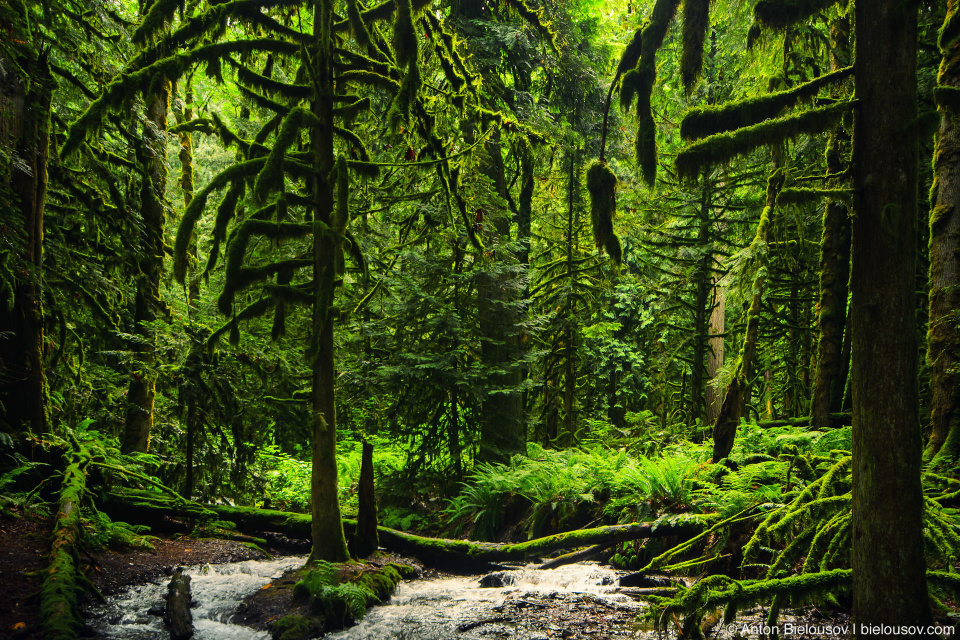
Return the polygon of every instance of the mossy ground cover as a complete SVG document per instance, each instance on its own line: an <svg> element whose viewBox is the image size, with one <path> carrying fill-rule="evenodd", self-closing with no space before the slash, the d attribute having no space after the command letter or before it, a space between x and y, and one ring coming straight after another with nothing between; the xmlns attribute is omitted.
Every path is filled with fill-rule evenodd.
<svg viewBox="0 0 960 640"><path fill-rule="evenodd" d="M412 561L384 554L377 554L364 562L322 563L290 571L245 599L240 608L238 622L259 629L269 631L275 640L296 640L315 637L321 633L352 626L361 618L368 607L387 601L401 580L419 575L421 567Z"/></svg>

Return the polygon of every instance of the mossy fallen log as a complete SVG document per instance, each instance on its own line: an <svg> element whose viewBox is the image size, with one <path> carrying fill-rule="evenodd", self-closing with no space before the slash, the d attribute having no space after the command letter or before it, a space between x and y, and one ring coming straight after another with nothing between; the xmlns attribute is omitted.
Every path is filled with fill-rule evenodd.
<svg viewBox="0 0 960 640"><path fill-rule="evenodd" d="M610 545L638 539L673 536L687 536L697 534L718 519L716 513L692 516L666 518L653 522L606 526L560 533L520 543L487 543L423 537L380 527L380 544L391 551L412 554L427 565L457 572L471 572L487 568L491 565L502 562L531 560L556 551L598 545Z"/></svg>
<svg viewBox="0 0 960 640"><path fill-rule="evenodd" d="M222 505L203 505L192 501L180 500L151 491L123 489L113 491L103 498L103 508L111 517L159 528L168 526L167 519L185 520L195 523L202 524L219 520L232 522L240 533L250 535L266 532L276 532L292 538L310 539L311 515L250 507Z"/></svg>
<svg viewBox="0 0 960 640"><path fill-rule="evenodd" d="M716 514L669 516L653 522L606 526L560 533L520 543L491 543L424 537L378 526L379 544L390 551L414 555L427 565L455 572L485 571L497 563L538 559L557 551L600 545L607 546L638 539L659 537L696 535L719 520ZM110 495L114 506L130 505L125 515L153 513L147 520L156 520L159 514L171 517L190 517L194 515L233 522L238 531L249 534L277 532L289 537L309 539L311 516L264 509L217 505L180 504L170 498L147 492L124 491ZM343 528L348 537L355 533L357 525L355 520L343 520Z"/></svg>
<svg viewBox="0 0 960 640"><path fill-rule="evenodd" d="M83 626L79 606L79 598L86 590L103 599L79 568L77 547L81 534L81 504L86 488L86 471L91 459L91 454L73 439L73 451L65 453L66 463L51 543L49 562L40 591L40 607L43 635L46 640L73 640L78 637Z"/></svg>
<svg viewBox="0 0 960 640"><path fill-rule="evenodd" d="M798 427L811 425L811 417L788 418L779 420L761 421L756 424L763 429L790 426ZM848 413L831 413L829 427L834 428L852 425L852 415Z"/></svg>

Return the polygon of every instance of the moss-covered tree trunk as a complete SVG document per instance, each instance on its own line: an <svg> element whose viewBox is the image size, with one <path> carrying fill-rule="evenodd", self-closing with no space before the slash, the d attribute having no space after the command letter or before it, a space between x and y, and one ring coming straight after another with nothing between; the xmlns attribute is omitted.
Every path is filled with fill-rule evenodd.
<svg viewBox="0 0 960 640"><path fill-rule="evenodd" d="M52 83L46 55L37 56L31 51L15 63L0 58L0 148L7 147L18 162L0 164L0 195L11 201L4 204L8 211L3 216L11 227L3 229L2 238L17 247L17 256L3 267L15 270L4 279L14 283L13 291L5 291L6 286L0 285L0 332L4 337L0 342L0 415L8 428L15 431L28 430L38 434L46 432L48 419L47 388L43 367L42 249L44 232L43 217L47 185L47 170ZM21 68L27 76L22 77L12 70Z"/></svg>
<svg viewBox="0 0 960 640"><path fill-rule="evenodd" d="M709 309L712 279L711 274L712 270L713 256L709 248L711 213L711 193L709 180L705 178L702 186L699 213L699 222L697 246L704 253L698 262L695 277L696 290L694 304L694 327L693 354L690 389L687 412L687 428L692 427L696 420L704 418L705 394L705 356L707 351L710 311Z"/></svg>
<svg viewBox="0 0 960 640"><path fill-rule="evenodd" d="M927 452L937 466L951 466L960 456L960 312L960 113L955 102L940 100L941 119L934 157L934 184L931 191L932 203L929 246L930 264L929 282L930 290L927 360L930 372L931 396L931 421ZM960 91L960 41L940 43L944 49L938 76L940 91ZM957 13L958 0L951 0L948 6L948 20Z"/></svg>
<svg viewBox="0 0 960 640"><path fill-rule="evenodd" d="M314 27L317 38L314 77L316 95L310 107L318 122L311 132L313 161L316 172L314 180L314 206L313 275L317 293L313 307L312 364L312 391L313 429L311 486L312 538L311 561L322 560L338 562L350 559L342 524L338 493L338 473L336 459L336 421L334 388L335 374L332 312L336 277L336 241L329 231L333 227L334 193L330 178L334 165L334 119L333 112L334 78L332 34L333 15L333 0L317 0L314 10Z"/></svg>
<svg viewBox="0 0 960 640"><path fill-rule="evenodd" d="M192 131L184 130L178 134L180 144L178 155L181 167L178 181L184 202L184 208L188 207L193 198L195 186L194 177L194 161ZM178 125L191 121L193 117L192 105L194 98L192 80L192 75L186 79L182 97L175 101L174 114ZM187 295L188 305L192 307L198 299L200 291L199 280L195 272L198 258L197 240L193 237L188 249L190 269L192 273L188 276Z"/></svg>
<svg viewBox="0 0 960 640"><path fill-rule="evenodd" d="M520 383L520 346L517 326L520 319L516 299L517 288L513 276L506 272L483 274L478 285L478 320L480 327L483 363L492 373L487 377L491 392L482 401L480 416L480 442L478 458L485 461L505 462L513 455L526 453L526 423L521 393L517 388ZM504 165L499 143L499 133L485 145L486 158L480 170L493 181L497 195L505 201L507 196ZM510 218L502 211L492 213L493 230L487 240L491 246L510 240ZM493 260L512 260L513 256L503 246L495 248Z"/></svg>
<svg viewBox="0 0 960 640"><path fill-rule="evenodd" d="M729 455L732 450L737 429L744 414L749 391L748 382L755 357L759 338L760 311L764 286L764 277L765 269L761 266L758 270L753 286L754 295L747 313L746 332L733 378L727 388L713 430L714 443L712 460L716 463ZM783 185L784 177L782 170L775 169L768 181L765 206L752 244L764 255L770 221L777 197Z"/></svg>
<svg viewBox="0 0 960 640"><path fill-rule="evenodd" d="M914 125L917 114L916 93L917 11L898 0L876 0L855 3L856 87L853 164L854 199L851 325L853 345L852 387L853 395L853 624L928 625L932 618L926 584L923 545L923 496L920 476L921 456L918 397L915 284L918 148Z"/></svg>
<svg viewBox="0 0 960 640"><path fill-rule="evenodd" d="M165 220L164 195L167 175L166 160L166 136L170 83L163 80L156 89L145 96L146 106L146 118L141 142L138 149L138 160L144 171L140 192L140 208L142 220L142 229L139 241L140 254L139 273L136 278L136 286L133 334L139 338L130 345L134 358L127 395L127 405L122 447L125 452L148 452L153 422L157 375L155 337L150 324L159 317L161 308L160 289L165 251Z"/></svg>
<svg viewBox="0 0 960 640"><path fill-rule="evenodd" d="M842 400L843 382L838 382L843 370L842 361L844 330L846 324L850 253L850 221L846 205L837 200L828 199L824 210L819 269L820 273L820 292L817 307L818 342L811 415L813 428L818 429L828 428L831 411L839 410L838 405ZM831 37L833 48L831 59L831 70L835 71L848 63L849 55L848 22L837 18L831 26ZM826 154L827 174L838 174L844 169L842 146L846 139L842 126L838 126L831 135Z"/></svg>

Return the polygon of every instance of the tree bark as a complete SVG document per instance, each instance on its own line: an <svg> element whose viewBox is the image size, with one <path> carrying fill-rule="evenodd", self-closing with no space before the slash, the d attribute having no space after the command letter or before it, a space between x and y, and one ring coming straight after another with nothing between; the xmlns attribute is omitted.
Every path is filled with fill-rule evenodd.
<svg viewBox="0 0 960 640"><path fill-rule="evenodd" d="M349 559L342 523L338 492L338 471L336 461L336 425L334 384L335 378L333 320L332 312L336 274L336 240L317 225L313 237L314 281L319 289L313 308L313 331L311 336L313 433L311 487L312 535L311 562L319 560L339 562ZM328 178L334 166L333 117L334 72L331 36L333 20L332 0L317 0L314 10L314 27L318 40L315 74L319 92L311 107L320 124L312 130L313 161L317 171L314 181L315 221L327 226L331 226L334 203L333 186Z"/></svg>
<svg viewBox="0 0 960 640"><path fill-rule="evenodd" d="M358 494L358 505L357 528L353 540L353 549L355 557L367 557L377 551L379 543L377 529L378 523L374 481L373 454L373 445L368 442L364 441L362 445L362 452Z"/></svg>
<svg viewBox="0 0 960 640"><path fill-rule="evenodd" d="M939 108L941 119L934 155L934 182L931 192L934 200L931 204L929 252L930 258L930 291L927 362L930 370L931 396L930 434L925 455L933 458L934 466L951 466L960 456L960 325L957 318L960 307L960 115L954 107L942 103ZM960 44L955 44L943 53L937 83L941 87L960 88ZM947 20L957 12L958 0L950 0Z"/></svg>
<svg viewBox="0 0 960 640"><path fill-rule="evenodd" d="M844 335L846 321L850 256L850 223L847 207L841 202L831 199L825 205L820 253L820 296L817 306L818 341L817 346L817 360L811 413L814 429L828 426L830 413L838 409L842 401L843 383L837 382L844 370L842 359ZM831 26L833 53L831 57L831 71L843 66L849 58L848 20L836 19ZM827 174L837 174L843 170L842 147L847 138L844 134L842 126L838 126L830 137L826 156Z"/></svg>
<svg viewBox="0 0 960 640"><path fill-rule="evenodd" d="M46 192L52 83L46 55L38 57L31 51L10 68L24 68L29 77L19 77L12 71L4 71L3 60L0 56L0 146L8 148L14 159L0 176L7 184L12 202L4 203L10 212L10 220L15 229L3 227L0 234L19 245L20 252L12 262L14 290L6 291L0 286L0 296L7 301L0 303L0 389L0 419L13 432L26 431L41 434L47 431L48 419L47 386L43 365L44 341L42 295L42 252L44 231L43 218Z"/></svg>
<svg viewBox="0 0 960 640"><path fill-rule="evenodd" d="M763 285L762 272L758 272L753 285L754 296L747 312L747 328L737 367L733 379L728 386L722 405L713 429L714 446L712 459L715 464L729 455L732 450L737 429L744 414L748 393L748 377L755 357L759 335L760 306L762 301ZM782 171L775 169L768 181L765 207L760 220L754 243L767 243L767 231L777 196L783 186L784 178Z"/></svg>
<svg viewBox="0 0 960 640"><path fill-rule="evenodd" d="M896 0L877 0L855 3L856 81L857 109L855 113L853 165L854 199L851 326L853 345L852 387L853 395L853 624L928 625L932 619L926 584L923 548L923 497L920 473L921 468L915 305L915 282L918 150L914 123L917 115L916 96L917 8Z"/></svg>
<svg viewBox="0 0 960 640"><path fill-rule="evenodd" d="M478 460L493 462L507 462L513 454L526 454L526 422L521 392L517 389L521 381L519 361L520 347L517 325L520 319L517 307L517 284L509 274L502 273L497 275L483 274L478 285L478 320L480 325L481 349L484 366L494 371L488 375L488 383L491 388L482 402L480 414L480 442ZM505 200L507 195L503 162L499 144L499 136L495 135L485 146L487 157L480 170L493 181L497 195ZM510 219L502 210L491 215L495 231L488 240L492 246L510 238ZM503 248L495 249L493 260L509 260L513 257Z"/></svg>
<svg viewBox="0 0 960 640"><path fill-rule="evenodd" d="M135 359L127 392L127 408L122 447L124 453L149 451L150 439L153 424L157 377L155 339L150 323L157 319L163 303L159 299L165 249L165 219L164 194L166 186L166 136L170 83L164 79L155 91L144 96L147 106L146 120L138 152L138 161L145 171L141 184L140 197L143 226L140 240L141 260L136 285L133 333L140 338L130 346Z"/></svg>
<svg viewBox="0 0 960 640"><path fill-rule="evenodd" d="M725 290L714 280L712 308L709 323L709 336L706 366L706 374L708 381L713 380L724 361L724 338L722 334L725 332ZM705 395L706 413L705 424L715 424L722 404L722 395L719 389L711 384L707 384Z"/></svg>
<svg viewBox="0 0 960 640"><path fill-rule="evenodd" d="M699 261L695 277L696 291L694 305L694 325L693 358L690 389L686 421L688 429L705 416L704 407L706 403L705 382L705 358L709 341L709 324L711 317L709 306L711 294L713 254L709 247L711 218L711 196L708 179L704 179L701 192L697 246L704 253Z"/></svg>

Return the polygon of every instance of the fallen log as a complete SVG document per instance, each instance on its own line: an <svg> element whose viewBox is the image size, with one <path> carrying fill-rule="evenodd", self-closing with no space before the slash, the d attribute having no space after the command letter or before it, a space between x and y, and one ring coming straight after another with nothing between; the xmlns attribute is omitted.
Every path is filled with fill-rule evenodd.
<svg viewBox="0 0 960 640"><path fill-rule="evenodd" d="M688 536L698 534L718 520L717 514L670 516L651 522L607 526L560 533L520 543L490 543L461 540L423 537L383 527L377 528L380 545L390 551L414 555L426 565L454 572L486 572L498 563L539 559L553 552L597 545L610 546L635 539L675 536ZM191 514L206 512L204 517L232 521L240 532L251 534L273 531L290 537L309 538L311 516L257 508L189 503ZM116 505L136 505L126 511L126 518L149 510L176 518L179 506L175 501L147 492L124 491L110 496ZM351 537L356 531L357 521L344 519L344 532Z"/></svg>
<svg viewBox="0 0 960 640"><path fill-rule="evenodd" d="M613 545L607 544L599 544L588 548L569 553L550 559L535 567L536 569L545 570L551 569L591 559L595 557Z"/></svg>
<svg viewBox="0 0 960 640"><path fill-rule="evenodd" d="M170 631L171 640L186 640L194 635L192 615L190 608L191 596L191 590L190 585L191 577L183 572L183 568L179 566L174 573L168 587L166 610L164 616L164 621Z"/></svg>
<svg viewBox="0 0 960 640"><path fill-rule="evenodd" d="M560 533L520 543L488 543L423 537L380 527L380 544L391 551L412 554L425 564L450 571L459 572L482 571L494 563L531 560L555 551L597 545L607 546L638 539L673 536L687 536L699 533L719 518L715 513L680 518L674 517L653 522L606 526Z"/></svg>
<svg viewBox="0 0 960 640"><path fill-rule="evenodd" d="M74 439L72 451L65 454L66 467L63 474L58 510L55 518L50 550L49 562L40 591L40 605L41 623L45 640L75 640L83 627L79 606L80 596L87 590L102 600L102 596L84 575L79 566L77 546L81 535L81 504L86 488L86 470L91 460L91 454Z"/></svg>
<svg viewBox="0 0 960 640"><path fill-rule="evenodd" d="M757 426L764 429L788 426L792 426L796 427L803 426L810 426L812 418L808 417L791 418L758 422ZM852 425L852 414L848 413L830 413L829 428L837 428Z"/></svg>

